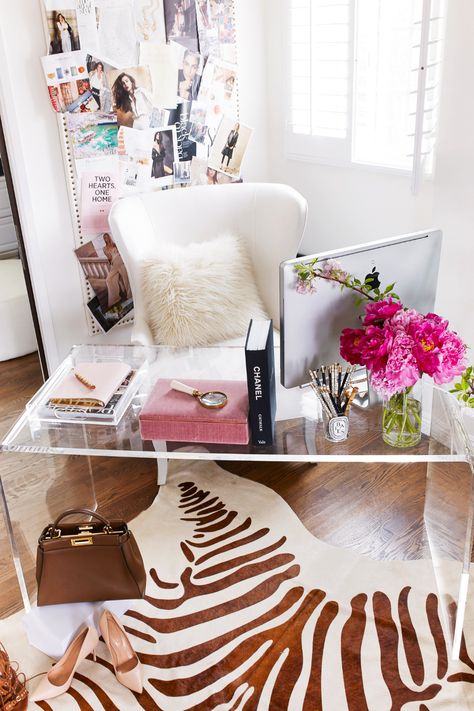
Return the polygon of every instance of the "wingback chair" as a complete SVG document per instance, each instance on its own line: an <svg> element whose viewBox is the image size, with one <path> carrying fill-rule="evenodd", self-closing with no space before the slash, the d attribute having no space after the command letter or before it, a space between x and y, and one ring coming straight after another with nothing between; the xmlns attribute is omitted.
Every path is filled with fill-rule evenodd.
<svg viewBox="0 0 474 711"><path fill-rule="evenodd" d="M140 274L142 261L148 257L151 251L158 254L160 245L169 242L182 246L194 242L207 241L225 233L236 234L246 241L247 251L252 261L257 285L266 310L272 319L275 327L279 329L279 264L284 260L296 256L303 234L307 212L307 201L293 188L282 184L245 183L216 186L201 186L132 195L115 202L109 216L110 228L128 271L134 300L134 325L131 343L146 345L153 343L150 329L146 321Z"/></svg>

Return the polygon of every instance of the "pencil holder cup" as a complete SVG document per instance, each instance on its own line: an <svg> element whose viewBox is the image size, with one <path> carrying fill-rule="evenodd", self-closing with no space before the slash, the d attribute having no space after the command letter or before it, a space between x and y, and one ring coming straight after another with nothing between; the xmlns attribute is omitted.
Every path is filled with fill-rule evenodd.
<svg viewBox="0 0 474 711"><path fill-rule="evenodd" d="M323 411L323 419L325 438L332 442L340 442L346 440L349 434L349 420L347 416L330 417Z"/></svg>

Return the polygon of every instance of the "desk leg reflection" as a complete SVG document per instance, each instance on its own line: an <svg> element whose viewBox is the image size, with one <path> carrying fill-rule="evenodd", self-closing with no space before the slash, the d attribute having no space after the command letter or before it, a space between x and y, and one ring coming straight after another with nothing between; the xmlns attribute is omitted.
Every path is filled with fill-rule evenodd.
<svg viewBox="0 0 474 711"><path fill-rule="evenodd" d="M13 561L25 612L29 612L31 608L28 592L19 553L14 534L13 528L5 494L2 478L0 477L0 502L10 545Z"/></svg>
<svg viewBox="0 0 474 711"><path fill-rule="evenodd" d="M168 458L157 458L157 484L162 485L166 484L168 471ZM167 452L167 446L166 441L162 440L152 440L153 446L156 452Z"/></svg>

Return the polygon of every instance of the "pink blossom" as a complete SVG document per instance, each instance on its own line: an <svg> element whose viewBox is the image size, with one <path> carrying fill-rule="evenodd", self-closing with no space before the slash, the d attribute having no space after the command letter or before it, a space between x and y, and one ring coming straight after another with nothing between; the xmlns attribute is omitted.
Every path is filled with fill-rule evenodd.
<svg viewBox="0 0 474 711"><path fill-rule="evenodd" d="M326 278L332 279L341 282L345 281L349 275L346 271L343 270L342 265L338 261L333 259L328 259L325 263L321 271L322 275Z"/></svg>
<svg viewBox="0 0 474 711"><path fill-rule="evenodd" d="M400 302L395 302L391 298L373 302L368 302L365 307L365 317L363 322L366 326L375 322L380 321L382 322L392 317L396 312L404 308Z"/></svg>
<svg viewBox="0 0 474 711"><path fill-rule="evenodd" d="M378 370L386 364L387 360L387 356L391 348L393 338L392 333L388 327L383 329L373 325L366 326L364 335L360 339L359 343L360 357L360 364L366 366L371 370Z"/></svg>
<svg viewBox="0 0 474 711"><path fill-rule="evenodd" d="M360 360L361 356L359 345L361 338L365 335L365 331L361 329L356 329L346 328L342 330L340 338L340 353L343 359L352 364L361 364Z"/></svg>
<svg viewBox="0 0 474 711"><path fill-rule="evenodd" d="M302 279L298 278L296 285L296 292L300 294L312 294L316 292L316 288L312 280L306 281Z"/></svg>

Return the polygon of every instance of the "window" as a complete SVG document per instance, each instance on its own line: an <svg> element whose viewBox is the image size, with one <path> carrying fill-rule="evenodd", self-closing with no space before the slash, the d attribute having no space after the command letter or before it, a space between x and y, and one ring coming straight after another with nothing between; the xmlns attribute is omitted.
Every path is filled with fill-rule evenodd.
<svg viewBox="0 0 474 711"><path fill-rule="evenodd" d="M288 136L289 153L296 157L343 165L362 164L414 172L415 180L424 172L432 172L440 80L445 0L309 0L290 0L291 72L291 106Z"/></svg>

